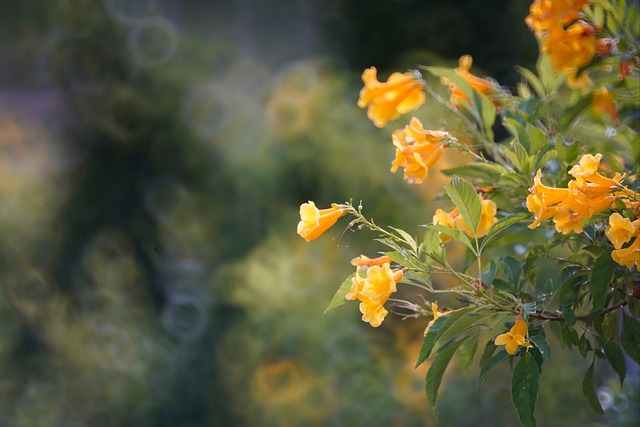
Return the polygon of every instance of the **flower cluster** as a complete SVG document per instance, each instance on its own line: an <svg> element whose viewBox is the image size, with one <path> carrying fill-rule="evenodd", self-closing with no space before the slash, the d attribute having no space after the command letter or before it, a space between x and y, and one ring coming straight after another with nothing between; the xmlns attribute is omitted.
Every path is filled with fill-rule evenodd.
<svg viewBox="0 0 640 427"><path fill-rule="evenodd" d="M348 300L360 300L359 308L362 315L362 320L374 327L380 326L388 312L383 306L392 294L398 290L396 286L403 276L403 271L400 269L391 269L390 264L391 259L387 256L371 259L363 255L352 260L352 265L356 266L356 272L351 285L349 292L345 297ZM366 277L362 277L360 273L362 269L366 269Z"/></svg>
<svg viewBox="0 0 640 427"><path fill-rule="evenodd" d="M638 236L640 232L640 218L633 221L616 212L610 215L608 225L605 232L606 236L613 245L615 249L613 250L611 255L613 260L619 264L632 269L634 263L636 267L640 267L640 239ZM632 239L636 239L627 247L623 248L624 244L628 243Z"/></svg>
<svg viewBox="0 0 640 427"><path fill-rule="evenodd" d="M617 199L621 199L631 206L637 206L637 194L621 184L621 175L617 172L613 178L605 177L598 172L599 165L602 158L602 154L591 155L587 154L581 157L580 162L568 171L575 179L569 181L567 188L555 188L544 185L541 181L541 170L538 170L534 180L534 185L529 189L530 193L526 200L527 209L535 215L535 221L528 227L532 229L537 228L543 220L553 218L556 231L563 234L576 233L583 233L583 221L610 208Z"/></svg>
<svg viewBox="0 0 640 427"><path fill-rule="evenodd" d="M580 10L587 4L589 0L553 0L537 0L530 6L530 13L525 20L527 24L535 33L540 42L541 52L548 55L552 65L556 71L566 73L568 86L575 88L581 88L586 91L591 83L587 74L583 72L578 75L580 69L591 61L596 54L597 46L594 26L581 20Z"/></svg>

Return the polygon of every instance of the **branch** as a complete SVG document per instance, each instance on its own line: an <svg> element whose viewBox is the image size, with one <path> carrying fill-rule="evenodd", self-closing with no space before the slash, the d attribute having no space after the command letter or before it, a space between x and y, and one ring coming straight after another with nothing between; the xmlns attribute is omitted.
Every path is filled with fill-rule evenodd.
<svg viewBox="0 0 640 427"><path fill-rule="evenodd" d="M541 311L534 314L530 314L529 317L541 320L556 321L565 321L566 319L563 315L546 311ZM597 317L605 315L620 308L622 308L628 305L628 301L621 301L621 302L603 309L597 316ZM582 321L586 321L592 315L580 315L576 316L576 320Z"/></svg>

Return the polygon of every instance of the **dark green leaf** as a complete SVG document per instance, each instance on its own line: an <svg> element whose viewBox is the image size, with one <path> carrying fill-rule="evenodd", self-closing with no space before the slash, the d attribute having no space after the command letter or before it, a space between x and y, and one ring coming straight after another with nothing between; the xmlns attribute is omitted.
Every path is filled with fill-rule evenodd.
<svg viewBox="0 0 640 427"><path fill-rule="evenodd" d="M524 352L514 370L511 384L512 400L521 423L525 427L536 427L536 420L534 414L538 391L539 368L530 353Z"/></svg>
<svg viewBox="0 0 640 427"><path fill-rule="evenodd" d="M497 353L490 357L483 363L481 362L479 378L479 382L482 382L487 375L491 372L496 365L508 359L510 355L505 351L507 350L502 349Z"/></svg>
<svg viewBox="0 0 640 427"><path fill-rule="evenodd" d="M326 313L331 310L339 306L343 305L346 301L345 297L349 292L352 282L352 280L355 276L355 272L345 279L337 291L334 295L329 305L325 310L324 313Z"/></svg>
<svg viewBox="0 0 640 427"><path fill-rule="evenodd" d="M478 346L478 337L476 336L464 342L460 347L458 353L458 362L462 371L466 374L474 359Z"/></svg>
<svg viewBox="0 0 640 427"><path fill-rule="evenodd" d="M593 312L599 311L604 307L607 290L610 289L610 283L616 264L611 257L611 249L602 253L596 260L591 271L590 289L593 301Z"/></svg>
<svg viewBox="0 0 640 427"><path fill-rule="evenodd" d="M621 386L623 385L626 374L626 365L624 355L621 348L619 344L611 341L606 340L602 340L601 344L603 348L605 356L610 363L613 369L618 375L620 380Z"/></svg>
<svg viewBox="0 0 640 427"><path fill-rule="evenodd" d="M449 235L454 239L461 242L466 246L475 254L476 251L468 236L462 231L445 226L443 225L437 224L435 225L427 225L426 227L437 231L443 234Z"/></svg>
<svg viewBox="0 0 640 427"><path fill-rule="evenodd" d="M626 315L623 315L623 324L620 338L622 346L629 356L638 363L640 363L640 323L638 320Z"/></svg>
<svg viewBox="0 0 640 427"><path fill-rule="evenodd" d="M420 365L430 357L434 345L435 345L439 330L451 314L447 314L439 318L430 326L428 331L423 340L418 359L415 367L417 368Z"/></svg>
<svg viewBox="0 0 640 427"><path fill-rule="evenodd" d="M582 386L583 392L587 399L590 405L595 411L601 415L605 414L604 413L597 396L595 385L594 370L594 361L590 366L583 380Z"/></svg>
<svg viewBox="0 0 640 427"><path fill-rule="evenodd" d="M536 335L531 337L530 336L530 340L540 352L544 360L547 361L550 359L551 351L550 345L546 338L542 335Z"/></svg>
<svg viewBox="0 0 640 427"><path fill-rule="evenodd" d="M481 249L485 247L493 238L506 229L510 226L522 220L529 218L530 214L521 213L503 217L494 225L483 239L481 245Z"/></svg>
<svg viewBox="0 0 640 427"><path fill-rule="evenodd" d="M460 346L468 337L455 343L438 354L431 365L426 376L426 395L430 403L431 408L434 414L437 417L436 403L438 391L444 373L453 355Z"/></svg>

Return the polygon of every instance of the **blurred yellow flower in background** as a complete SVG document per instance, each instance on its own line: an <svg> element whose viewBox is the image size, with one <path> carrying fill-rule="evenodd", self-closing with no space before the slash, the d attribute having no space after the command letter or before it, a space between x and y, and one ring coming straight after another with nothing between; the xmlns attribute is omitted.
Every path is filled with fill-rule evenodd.
<svg viewBox="0 0 640 427"><path fill-rule="evenodd" d="M509 332L497 336L494 341L495 345L504 345L507 352L512 355L515 354L520 346L533 347L526 338L528 333L527 323L523 320L520 314L517 318L515 323Z"/></svg>
<svg viewBox="0 0 640 427"><path fill-rule="evenodd" d="M308 242L314 240L335 224L339 218L346 214L347 210L334 204L331 208L319 210L312 201L300 205L300 214L301 220L297 226L297 233Z"/></svg>
<svg viewBox="0 0 640 427"><path fill-rule="evenodd" d="M580 9L588 4L589 0L535 0L530 7L530 13L525 19L525 23L538 35L555 28L560 28L580 18Z"/></svg>
<svg viewBox="0 0 640 427"><path fill-rule="evenodd" d="M433 324L437 321L437 319L452 312L453 311L449 310L440 311L437 302L433 301L435 302L431 303L431 307L433 315L433 319L429 322L424 332L425 336L429 331L429 330Z"/></svg>
<svg viewBox="0 0 640 427"><path fill-rule="evenodd" d="M453 70L459 75L464 78L467 83L475 90L486 95L490 95L497 91L500 85L492 81L478 77L469 72L473 63L473 58L469 55L464 55L459 58L459 66ZM471 101L460 88L448 79L442 77L441 82L448 86L450 97L450 104L458 108L473 104Z"/></svg>
<svg viewBox="0 0 640 427"><path fill-rule="evenodd" d="M363 71L362 78L364 83L357 104L360 108L368 108L367 115L378 128L384 127L387 122L394 119L415 109L424 103L426 99L423 89L423 82L419 73L415 72L400 73L396 72L390 75L386 83L377 80L377 70L374 66Z"/></svg>
<svg viewBox="0 0 640 427"><path fill-rule="evenodd" d="M598 114L602 115L607 113L613 118L616 125L620 123L618 112L613 100L611 93L605 85L593 92L592 106L593 110Z"/></svg>
<svg viewBox="0 0 640 427"><path fill-rule="evenodd" d="M485 236L497 221L496 215L497 211L497 206L492 200L481 200L482 209L480 221L477 230L474 232L466 223L461 215L456 218L455 221L456 228L466 233L468 236L473 238Z"/></svg>

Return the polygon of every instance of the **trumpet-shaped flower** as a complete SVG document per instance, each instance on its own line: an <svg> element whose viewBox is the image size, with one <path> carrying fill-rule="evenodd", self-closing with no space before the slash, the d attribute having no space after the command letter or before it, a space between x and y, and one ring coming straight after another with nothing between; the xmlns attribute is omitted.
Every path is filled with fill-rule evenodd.
<svg viewBox="0 0 640 427"><path fill-rule="evenodd" d="M579 69L591 62L596 53L596 45L595 30L592 25L579 21L573 24L566 29L562 28L551 28L545 35L541 43L541 52L547 54L553 67L556 72L560 73L564 72L567 76L567 86L574 88L580 88L585 92L588 88L590 81L586 73L578 74Z"/></svg>
<svg viewBox="0 0 640 427"><path fill-rule="evenodd" d="M297 226L297 233L308 242L313 240L321 235L336 223L338 219L347 213L347 209L334 204L330 208L321 210L316 207L314 202L310 201L300 206L300 214L301 220Z"/></svg>
<svg viewBox="0 0 640 427"><path fill-rule="evenodd" d="M433 223L443 225L455 229L456 227L456 218L460 215L458 208L454 208L453 210L448 213L441 209L437 209L434 214ZM452 239L451 236L444 233L440 233L441 240L445 243L449 242Z"/></svg>
<svg viewBox="0 0 640 427"><path fill-rule="evenodd" d="M392 259L388 256L381 256L373 259L361 254L359 257L353 259L351 262L352 265L358 267L365 268L373 266L380 266L386 263L391 263Z"/></svg>
<svg viewBox="0 0 640 427"><path fill-rule="evenodd" d="M404 179L409 183L416 184L420 184L428 179L429 170L440 158L444 149L444 145L443 141L449 134L446 132L425 130L419 119L413 117L408 125L403 130L397 130L392 133L392 137L393 143L396 148L396 157L392 163L391 172L396 172L399 167L404 167Z"/></svg>
<svg viewBox="0 0 640 427"><path fill-rule="evenodd" d="M490 95L498 91L499 85L493 81L481 78L469 72L473 63L473 58L469 55L464 55L459 58L459 66L453 70L459 75L464 78L467 83L475 90L486 95ZM454 106L460 108L471 103L471 101L460 88L448 79L442 77L441 82L448 86L450 97L450 103Z"/></svg>
<svg viewBox="0 0 640 427"><path fill-rule="evenodd" d="M613 250L611 254L612 259L617 263L631 269L635 263L636 268L640 268L640 237L636 237L629 247Z"/></svg>
<svg viewBox="0 0 640 427"><path fill-rule="evenodd" d="M357 103L360 108L368 108L367 114L376 126L381 128L389 121L417 108L424 103L426 98L423 88L423 82L418 72L394 73L388 78L387 82L380 82L377 78L377 71L375 67L371 67L363 71L362 78L364 85Z"/></svg>
<svg viewBox="0 0 640 427"><path fill-rule="evenodd" d="M515 323L509 332L497 336L494 341L495 345L505 345L505 349L509 354L514 355L520 346L533 347L527 340L528 329L526 324L520 315L517 318Z"/></svg>
<svg viewBox="0 0 640 427"><path fill-rule="evenodd" d="M632 222L630 219L622 217L623 216L616 212L610 215L609 219L609 223L605 230L606 236L613 245L615 249L621 249L623 245L631 240L634 236L638 235L640 228L640 218Z"/></svg>
<svg viewBox="0 0 640 427"><path fill-rule="evenodd" d="M539 36L553 28L560 28L579 19L580 15L579 10L587 4L590 0L535 0L530 7L530 13L525 19L525 23Z"/></svg>
<svg viewBox="0 0 640 427"><path fill-rule="evenodd" d="M569 174L576 178L589 178L597 173L601 159L602 159L602 154L599 153L594 156L590 154L586 154L582 156L578 164L574 166L569 170Z"/></svg>
<svg viewBox="0 0 640 427"><path fill-rule="evenodd" d="M388 312L383 306L391 295L397 290L396 284L403 278L403 271L398 269L391 269L389 263L383 263L381 266L375 265L368 268L366 278L363 278L360 273L360 266L357 266L355 275L352 280L352 284L348 294L344 297L348 300L353 300L358 299L360 302L360 310L363 315L362 320L369 323L374 327L379 327Z"/></svg>

